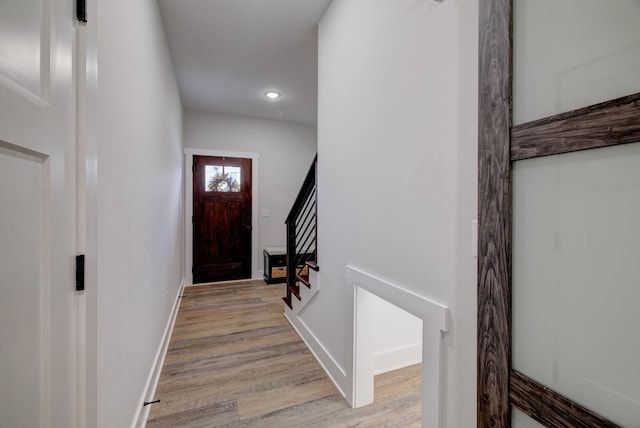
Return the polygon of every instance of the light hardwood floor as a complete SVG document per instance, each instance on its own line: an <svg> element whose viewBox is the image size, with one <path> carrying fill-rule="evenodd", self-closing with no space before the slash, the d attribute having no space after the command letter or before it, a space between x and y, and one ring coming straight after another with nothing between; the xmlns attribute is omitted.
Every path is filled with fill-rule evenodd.
<svg viewBox="0 0 640 428"><path fill-rule="evenodd" d="M155 397L162 402L152 405L147 427L355 427L420 427L420 409L421 369L420 365L376 376L375 403L359 409L351 409L325 374L313 356L285 319L282 298L284 284L268 285L261 281L241 282L195 286L185 289Z"/></svg>

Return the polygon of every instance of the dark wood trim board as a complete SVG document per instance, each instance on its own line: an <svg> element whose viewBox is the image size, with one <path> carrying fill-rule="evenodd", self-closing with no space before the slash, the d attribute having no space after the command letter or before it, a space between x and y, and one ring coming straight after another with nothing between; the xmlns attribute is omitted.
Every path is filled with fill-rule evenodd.
<svg viewBox="0 0 640 428"><path fill-rule="evenodd" d="M541 424L552 427L584 427L615 428L617 425L588 410L565 397L542 385L515 370L511 372L510 389L510 396L513 404Z"/></svg>
<svg viewBox="0 0 640 428"><path fill-rule="evenodd" d="M636 142L640 141L640 93L624 97L519 125L512 128L511 135L511 157L513 161L536 157Z"/></svg>
<svg viewBox="0 0 640 428"><path fill-rule="evenodd" d="M478 352L477 371L478 398L477 421L479 427L495 428L508 427L510 423L509 386L509 373L511 365L510 341L511 333L511 292L510 288L511 240L511 178L510 155L511 93L511 0L481 0L480 5L479 66L479 86L478 223Z"/></svg>

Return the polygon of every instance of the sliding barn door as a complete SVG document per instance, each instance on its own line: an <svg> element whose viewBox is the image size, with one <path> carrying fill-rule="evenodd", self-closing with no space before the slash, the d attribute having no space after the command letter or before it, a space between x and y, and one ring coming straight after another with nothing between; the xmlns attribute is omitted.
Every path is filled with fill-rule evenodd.
<svg viewBox="0 0 640 428"><path fill-rule="evenodd" d="M0 427L77 427L75 309L74 305L75 207L75 114L73 81L74 35L73 2L69 0L21 0L17 1L0 1Z"/></svg>
<svg viewBox="0 0 640 428"><path fill-rule="evenodd" d="M481 2L480 67L479 196L478 425L484 427L640 427L640 311L636 310L640 297L640 47L640 0L485 0Z"/></svg>

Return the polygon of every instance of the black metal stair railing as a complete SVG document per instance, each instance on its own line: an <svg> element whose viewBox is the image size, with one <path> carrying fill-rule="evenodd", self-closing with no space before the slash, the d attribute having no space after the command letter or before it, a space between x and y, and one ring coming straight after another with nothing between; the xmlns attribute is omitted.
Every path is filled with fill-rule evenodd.
<svg viewBox="0 0 640 428"><path fill-rule="evenodd" d="M316 209L316 177L317 155L316 155L296 199L286 220L287 246L286 262L287 266L286 297L282 299L291 308L293 295L300 300L299 281L308 286L308 268L306 262L316 262L317 247L317 241L316 228L317 224Z"/></svg>

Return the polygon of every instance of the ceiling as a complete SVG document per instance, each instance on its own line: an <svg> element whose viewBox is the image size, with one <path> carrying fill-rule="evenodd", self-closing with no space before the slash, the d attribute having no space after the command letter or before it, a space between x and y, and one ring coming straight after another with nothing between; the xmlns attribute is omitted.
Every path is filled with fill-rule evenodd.
<svg viewBox="0 0 640 428"><path fill-rule="evenodd" d="M317 25L332 0L158 0L184 107L192 110L248 116L312 124L316 123L317 85ZM282 95L277 101L269 101L263 94L270 90L279 91Z"/></svg>

